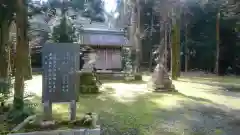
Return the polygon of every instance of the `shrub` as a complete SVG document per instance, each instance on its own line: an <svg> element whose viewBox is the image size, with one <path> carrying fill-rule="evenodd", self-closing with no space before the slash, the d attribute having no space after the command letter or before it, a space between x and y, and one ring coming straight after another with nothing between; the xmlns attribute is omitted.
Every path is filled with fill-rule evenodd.
<svg viewBox="0 0 240 135"><path fill-rule="evenodd" d="M0 102L3 102L9 98L10 91L11 85L11 81L7 81L1 80L0 83Z"/></svg>
<svg viewBox="0 0 240 135"><path fill-rule="evenodd" d="M80 77L79 84L79 93L98 93L99 91L99 89L97 85L97 82L94 76L91 72L85 73L87 72L83 72L79 74L79 79Z"/></svg>
<svg viewBox="0 0 240 135"><path fill-rule="evenodd" d="M137 81L142 81L142 75L139 74L135 74L134 76L134 80Z"/></svg>
<svg viewBox="0 0 240 135"><path fill-rule="evenodd" d="M11 83L10 79L9 81L1 80L0 83L0 114L3 114L9 111L9 107L10 106L6 105L5 101L9 99L10 94L10 90L12 86Z"/></svg>
<svg viewBox="0 0 240 135"><path fill-rule="evenodd" d="M126 82L127 80L128 82L131 81L142 81L142 75L140 74L129 74L124 76L126 77L124 78Z"/></svg>
<svg viewBox="0 0 240 135"><path fill-rule="evenodd" d="M37 104L33 103L32 102L31 100L27 99L24 100L24 105L23 110L14 109L12 108L9 112L7 117L7 121L10 123L18 124L25 120L28 116L35 114L35 109L36 111Z"/></svg>

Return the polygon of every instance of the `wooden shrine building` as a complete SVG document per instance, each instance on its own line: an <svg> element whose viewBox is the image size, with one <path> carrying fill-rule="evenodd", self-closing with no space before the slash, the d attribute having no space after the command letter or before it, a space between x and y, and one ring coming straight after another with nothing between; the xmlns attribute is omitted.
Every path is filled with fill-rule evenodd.
<svg viewBox="0 0 240 135"><path fill-rule="evenodd" d="M81 33L79 38L79 42L82 47L86 46L90 47L95 51L91 52L92 54L93 52L96 57L96 59L94 63L95 67L99 70L104 70L117 71L122 70L122 48L126 47L130 47L127 39L124 35L124 32L119 30L98 29L85 28ZM83 65L83 69L85 68L89 68L90 65L85 63L84 67Z"/></svg>

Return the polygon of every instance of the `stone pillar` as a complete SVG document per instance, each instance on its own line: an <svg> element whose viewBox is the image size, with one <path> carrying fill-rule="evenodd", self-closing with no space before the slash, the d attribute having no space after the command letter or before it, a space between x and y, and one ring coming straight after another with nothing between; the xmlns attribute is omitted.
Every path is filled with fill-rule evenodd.
<svg viewBox="0 0 240 135"><path fill-rule="evenodd" d="M167 59L165 57L167 56L166 52L167 54L165 47L168 47L164 45L161 45L163 46L159 48L159 52L158 52L159 54L158 63L154 71L153 76L153 80L154 90L157 91L166 91L164 90L168 91L173 89L172 82L169 77L168 72L165 65L166 64L168 63L164 61Z"/></svg>

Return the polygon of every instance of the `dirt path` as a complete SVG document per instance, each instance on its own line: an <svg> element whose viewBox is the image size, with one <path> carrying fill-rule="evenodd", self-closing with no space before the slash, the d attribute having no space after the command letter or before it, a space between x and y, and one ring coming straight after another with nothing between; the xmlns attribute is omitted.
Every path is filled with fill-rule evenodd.
<svg viewBox="0 0 240 135"><path fill-rule="evenodd" d="M42 96L42 75L34 75L32 80L29 80L25 82L25 89L26 93L32 93L40 97Z"/></svg>
<svg viewBox="0 0 240 135"><path fill-rule="evenodd" d="M181 93L189 97L195 98L200 100L205 101L210 103L216 107L219 108L224 111L227 112L231 113L237 117L240 118L240 112L239 114L240 108L239 104L240 100L240 93L236 92L226 91L224 89L220 84L219 86L213 85L200 83L188 82L174 81L174 84L177 90Z"/></svg>
<svg viewBox="0 0 240 135"><path fill-rule="evenodd" d="M158 104L158 108L156 108L156 114L153 114L153 117L157 117L153 125L155 125L154 135L162 134L169 135L238 135L240 132L240 125L239 112L240 108L237 104L240 100L240 96L236 93L229 92L225 92L218 91L217 87L194 83L178 82L174 82L175 85L179 92L178 94L170 94L158 93L154 95L148 96L154 103ZM147 88L145 84L133 85L135 84L121 84L121 86L118 84L111 84L107 87L111 87L124 95L130 96L137 92L138 94L146 92Z"/></svg>
<svg viewBox="0 0 240 135"><path fill-rule="evenodd" d="M209 123L211 123L214 125L220 125L216 128L218 128L222 130L222 134L231 135L236 135L240 132L239 128L240 124L240 108L239 104L240 100L240 93L236 92L226 91L224 87L223 89L224 84L215 85L211 85L211 83L201 83L190 81L173 81L174 84L179 93L195 101L199 101L195 104L196 111L197 110L204 113L205 111L209 112L210 110L209 116L213 117L212 118L208 118ZM209 106L209 108L202 108L203 104L205 106ZM213 123L211 122L215 121L218 123ZM209 125L213 128L214 126ZM215 120L219 118L219 120ZM189 108L189 106L186 107Z"/></svg>

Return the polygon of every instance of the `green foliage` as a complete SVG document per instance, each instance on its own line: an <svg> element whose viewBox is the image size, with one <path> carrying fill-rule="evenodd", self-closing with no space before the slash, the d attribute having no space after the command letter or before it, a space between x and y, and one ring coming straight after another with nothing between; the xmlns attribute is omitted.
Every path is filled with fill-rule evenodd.
<svg viewBox="0 0 240 135"><path fill-rule="evenodd" d="M215 65L216 43L216 22L217 18L216 17L218 12L217 7L216 5L206 4L204 8L198 5L189 5L190 12L194 15L189 18L188 39L189 40L188 45L190 53L189 56L190 56L189 65L191 69L197 68L209 71L213 71ZM220 68L222 71L226 67L233 65L234 59L234 57L230 56L235 53L230 51L233 45L234 46L235 46L236 42L232 42L237 38L229 31L232 31L235 27L236 22L233 20L225 20L223 14L221 14L220 25L220 57L221 61L220 64ZM185 31L184 29L181 34L184 35ZM183 37L182 35L182 39L184 39ZM226 53L226 52L230 52L230 53ZM184 42L184 40L181 41ZM183 56L182 59L184 59ZM195 52L197 53L192 53Z"/></svg>
<svg viewBox="0 0 240 135"><path fill-rule="evenodd" d="M130 72L131 72L132 68L132 61L131 57L130 50L129 48L123 48L122 51L122 63L123 67L121 67L125 70L123 71Z"/></svg>
<svg viewBox="0 0 240 135"><path fill-rule="evenodd" d="M73 0L71 1L74 8L77 9L81 9L81 11L84 7L84 0Z"/></svg>
<svg viewBox="0 0 240 135"><path fill-rule="evenodd" d="M69 24L69 23L65 16L63 16L59 25L55 26L53 30L52 36L52 40L55 42L61 43L62 42L70 42L70 43L74 42L76 38L74 32L75 34L75 28Z"/></svg>
<svg viewBox="0 0 240 135"><path fill-rule="evenodd" d="M7 80L2 81L4 80L0 81L0 114L4 114L8 112L10 108L9 105L6 104L6 102L10 97L11 91L10 91L12 87L11 80L9 79L10 80L5 81Z"/></svg>
<svg viewBox="0 0 240 135"><path fill-rule="evenodd" d="M103 22L105 21L103 6L103 1L101 0L90 0L92 1L88 1L86 4L84 11L82 15L85 17L89 17L92 21Z"/></svg>
<svg viewBox="0 0 240 135"><path fill-rule="evenodd" d="M11 81L0 81L0 102L3 102L9 98L10 90L11 86L12 88Z"/></svg>
<svg viewBox="0 0 240 135"><path fill-rule="evenodd" d="M22 122L24 120L29 116L34 114L35 113L36 105L34 104L29 100L25 100L24 103L23 109L22 110L18 109L11 109L9 113L8 112L7 121L10 123L18 124Z"/></svg>
<svg viewBox="0 0 240 135"><path fill-rule="evenodd" d="M15 0L4 0L0 2L0 22L2 22L4 20L9 20L9 25L13 19L14 14L16 9L15 7L16 3L15 5Z"/></svg>
<svg viewBox="0 0 240 135"><path fill-rule="evenodd" d="M99 89L97 85L97 81L94 76L93 73L89 72L90 73L83 73L79 74L80 81L79 84L79 93L99 93Z"/></svg>
<svg viewBox="0 0 240 135"><path fill-rule="evenodd" d="M8 122L11 123L18 124L25 120L28 116L32 115L34 113L28 108L25 109L24 107L23 111L17 110L11 110L8 115Z"/></svg>
<svg viewBox="0 0 240 135"><path fill-rule="evenodd" d="M125 79L128 80L133 77L133 65L131 51L129 48L123 48L122 51L122 60L123 70L125 75Z"/></svg>
<svg viewBox="0 0 240 135"><path fill-rule="evenodd" d="M232 7L228 4L226 4L227 0L218 0L220 1L213 0L203 1L199 0L195 1L190 1L186 0L184 3L183 11L181 15L181 45L184 45L185 24L188 23L188 44L190 52L189 68L191 69L195 68L207 70L211 70L215 67L216 42L216 16L219 10L221 12L220 29L220 47L221 45L220 54L220 58L225 60L224 65L234 65L234 58L230 59L228 55L235 55L240 53L235 48L234 54L222 53L233 48L232 46L236 46L234 42L236 40L236 36L232 35L230 38L230 32L226 34L226 31L230 31L233 29L237 30L238 24L237 19L232 16L236 16L238 7L233 10L229 10L238 5L233 2ZM155 6L150 3L145 3L142 10L141 15L141 20L142 28L146 30L148 37L144 39L143 46L143 58L146 63L149 60L148 55L150 51L153 45L159 44L159 34L158 36L159 27L155 27L159 22L161 18L158 17L158 13L151 11L153 6ZM157 32L150 33L151 29L148 27L153 25ZM182 67L184 66L184 61L181 61ZM182 60L184 60L184 55L182 55ZM155 40L155 36L156 36L158 40ZM153 17L153 22L150 21ZM185 52L182 49L181 52ZM222 65L220 62L220 68Z"/></svg>
<svg viewBox="0 0 240 135"><path fill-rule="evenodd" d="M103 12L103 4L102 0L93 0L91 3L92 8L94 9L95 13L99 13Z"/></svg>
<svg viewBox="0 0 240 135"><path fill-rule="evenodd" d="M3 74L0 75L0 102L4 102L8 97L8 96L10 93L11 83L10 76L11 75L7 76L8 68L7 64L9 61L7 56L9 51L8 45L7 43L9 39L9 37L7 33L9 32L9 29L6 27L9 27L10 23L12 22L15 10L14 4L15 5L13 0L9 0L9 1L4 0L0 2L0 54L1 58L0 59L1 63L5 66L1 66L1 70ZM3 62L5 63L2 63Z"/></svg>
<svg viewBox="0 0 240 135"><path fill-rule="evenodd" d="M142 81L142 75L140 74L135 74L134 76L134 80L137 81Z"/></svg>
<svg viewBox="0 0 240 135"><path fill-rule="evenodd" d="M142 80L142 76L139 74L137 74L133 75L133 63L134 55L129 51L132 51L128 48L123 48L122 53L122 61L123 69L125 74L125 78L123 78L127 81L140 81Z"/></svg>

